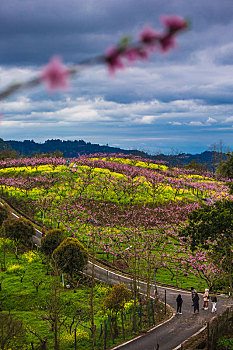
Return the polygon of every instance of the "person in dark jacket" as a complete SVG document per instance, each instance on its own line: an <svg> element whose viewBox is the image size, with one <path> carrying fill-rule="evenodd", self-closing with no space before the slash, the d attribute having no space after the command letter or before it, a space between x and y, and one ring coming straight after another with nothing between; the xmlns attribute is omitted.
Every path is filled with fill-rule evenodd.
<svg viewBox="0 0 233 350"><path fill-rule="evenodd" d="M191 295L192 301L196 293L196 289L195 291L194 287L191 287Z"/></svg>
<svg viewBox="0 0 233 350"><path fill-rule="evenodd" d="M192 300L193 302L194 311L193 314L197 313L196 312L196 310L198 314L199 312L199 297L197 292L196 292Z"/></svg>
<svg viewBox="0 0 233 350"><path fill-rule="evenodd" d="M177 314L182 314L181 310L182 306L183 300L180 294L179 294L177 298L176 297L177 309Z"/></svg>

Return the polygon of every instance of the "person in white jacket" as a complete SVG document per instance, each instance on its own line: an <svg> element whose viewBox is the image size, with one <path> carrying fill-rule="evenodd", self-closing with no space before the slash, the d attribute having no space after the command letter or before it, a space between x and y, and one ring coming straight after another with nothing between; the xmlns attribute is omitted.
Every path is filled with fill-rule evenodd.
<svg viewBox="0 0 233 350"><path fill-rule="evenodd" d="M209 298L209 289L205 289L205 292L203 296L203 308L204 310L208 310Z"/></svg>

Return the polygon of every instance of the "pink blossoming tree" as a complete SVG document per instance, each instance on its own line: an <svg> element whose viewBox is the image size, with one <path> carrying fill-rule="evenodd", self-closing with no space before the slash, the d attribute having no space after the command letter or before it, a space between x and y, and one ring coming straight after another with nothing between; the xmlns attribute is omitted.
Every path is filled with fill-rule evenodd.
<svg viewBox="0 0 233 350"><path fill-rule="evenodd" d="M139 34L138 42L134 43L131 43L129 38L122 39L118 45L109 47L104 54L96 57L79 62L67 67L62 62L62 58L58 56L52 57L48 64L42 68L38 76L31 80L14 84L11 85L0 93L0 100L2 100L19 90L31 88L44 82L50 92L67 89L69 86L69 78L81 70L97 64L106 64L110 74L114 74L117 70L125 68L130 64L136 61L141 60L149 59L152 53L157 49L158 52L167 52L176 47L176 43L175 39L176 35L188 28L188 22L182 17L175 15L171 15L169 16L161 16L161 22L164 27L163 33L149 26L145 26Z"/></svg>

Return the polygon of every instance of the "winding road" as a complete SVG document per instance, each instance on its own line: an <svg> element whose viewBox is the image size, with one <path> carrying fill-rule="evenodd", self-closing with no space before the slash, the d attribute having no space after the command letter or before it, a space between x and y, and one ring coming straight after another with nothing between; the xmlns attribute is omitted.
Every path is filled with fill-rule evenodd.
<svg viewBox="0 0 233 350"><path fill-rule="evenodd" d="M155 350L159 344L159 350L176 350L180 349L180 344L188 338L200 330L205 324L209 320L214 316L209 309L208 311L200 310L200 313L193 315L193 311L191 297L191 293L187 291L167 287L157 286L159 296L163 300L166 290L166 298L167 304L174 308L172 317L167 321L153 328L145 334L137 337L123 344L117 346L112 349L137 350L145 349L146 350ZM132 284L132 280L118 272L94 263L94 268L95 278L100 281L112 284L121 283L125 283L130 289ZM218 297L217 310L217 314L222 313L228 306L233 305L231 301L223 295ZM181 293L183 300L182 315L176 315L175 311L176 305L176 296ZM33 243L40 247L40 245L42 235L40 231L36 229L36 234L33 238ZM146 284L142 281L138 281L138 288L141 293L146 293ZM85 273L91 276L92 268L92 263L89 260ZM151 294L153 297L155 287L151 286ZM18 215L12 212L12 215L17 218ZM200 297L200 306L201 304L201 295Z"/></svg>

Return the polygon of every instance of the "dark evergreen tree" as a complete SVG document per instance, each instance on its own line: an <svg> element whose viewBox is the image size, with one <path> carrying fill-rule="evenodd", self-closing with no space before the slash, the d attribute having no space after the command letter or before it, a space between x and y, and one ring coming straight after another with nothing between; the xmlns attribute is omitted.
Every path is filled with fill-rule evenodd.
<svg viewBox="0 0 233 350"><path fill-rule="evenodd" d="M52 256L56 262L57 266L61 271L70 275L71 279L73 279L74 275L78 275L82 271L86 265L88 261L88 252L80 242L76 238L68 237L54 250Z"/></svg>
<svg viewBox="0 0 233 350"><path fill-rule="evenodd" d="M31 222L25 219L21 218L7 218L3 223L3 235L8 238L19 241L20 242L24 244L27 244L31 242L33 234L34 236L35 234L35 229Z"/></svg>
<svg viewBox="0 0 233 350"><path fill-rule="evenodd" d="M53 252L62 242L66 237L65 233L59 229L52 229L47 232L46 236L44 236L41 240L41 252L45 254L46 256L51 257Z"/></svg>
<svg viewBox="0 0 233 350"><path fill-rule="evenodd" d="M229 154L228 153L227 160L224 162L218 167L217 172L218 176L224 177L226 178L233 179L233 153Z"/></svg>

